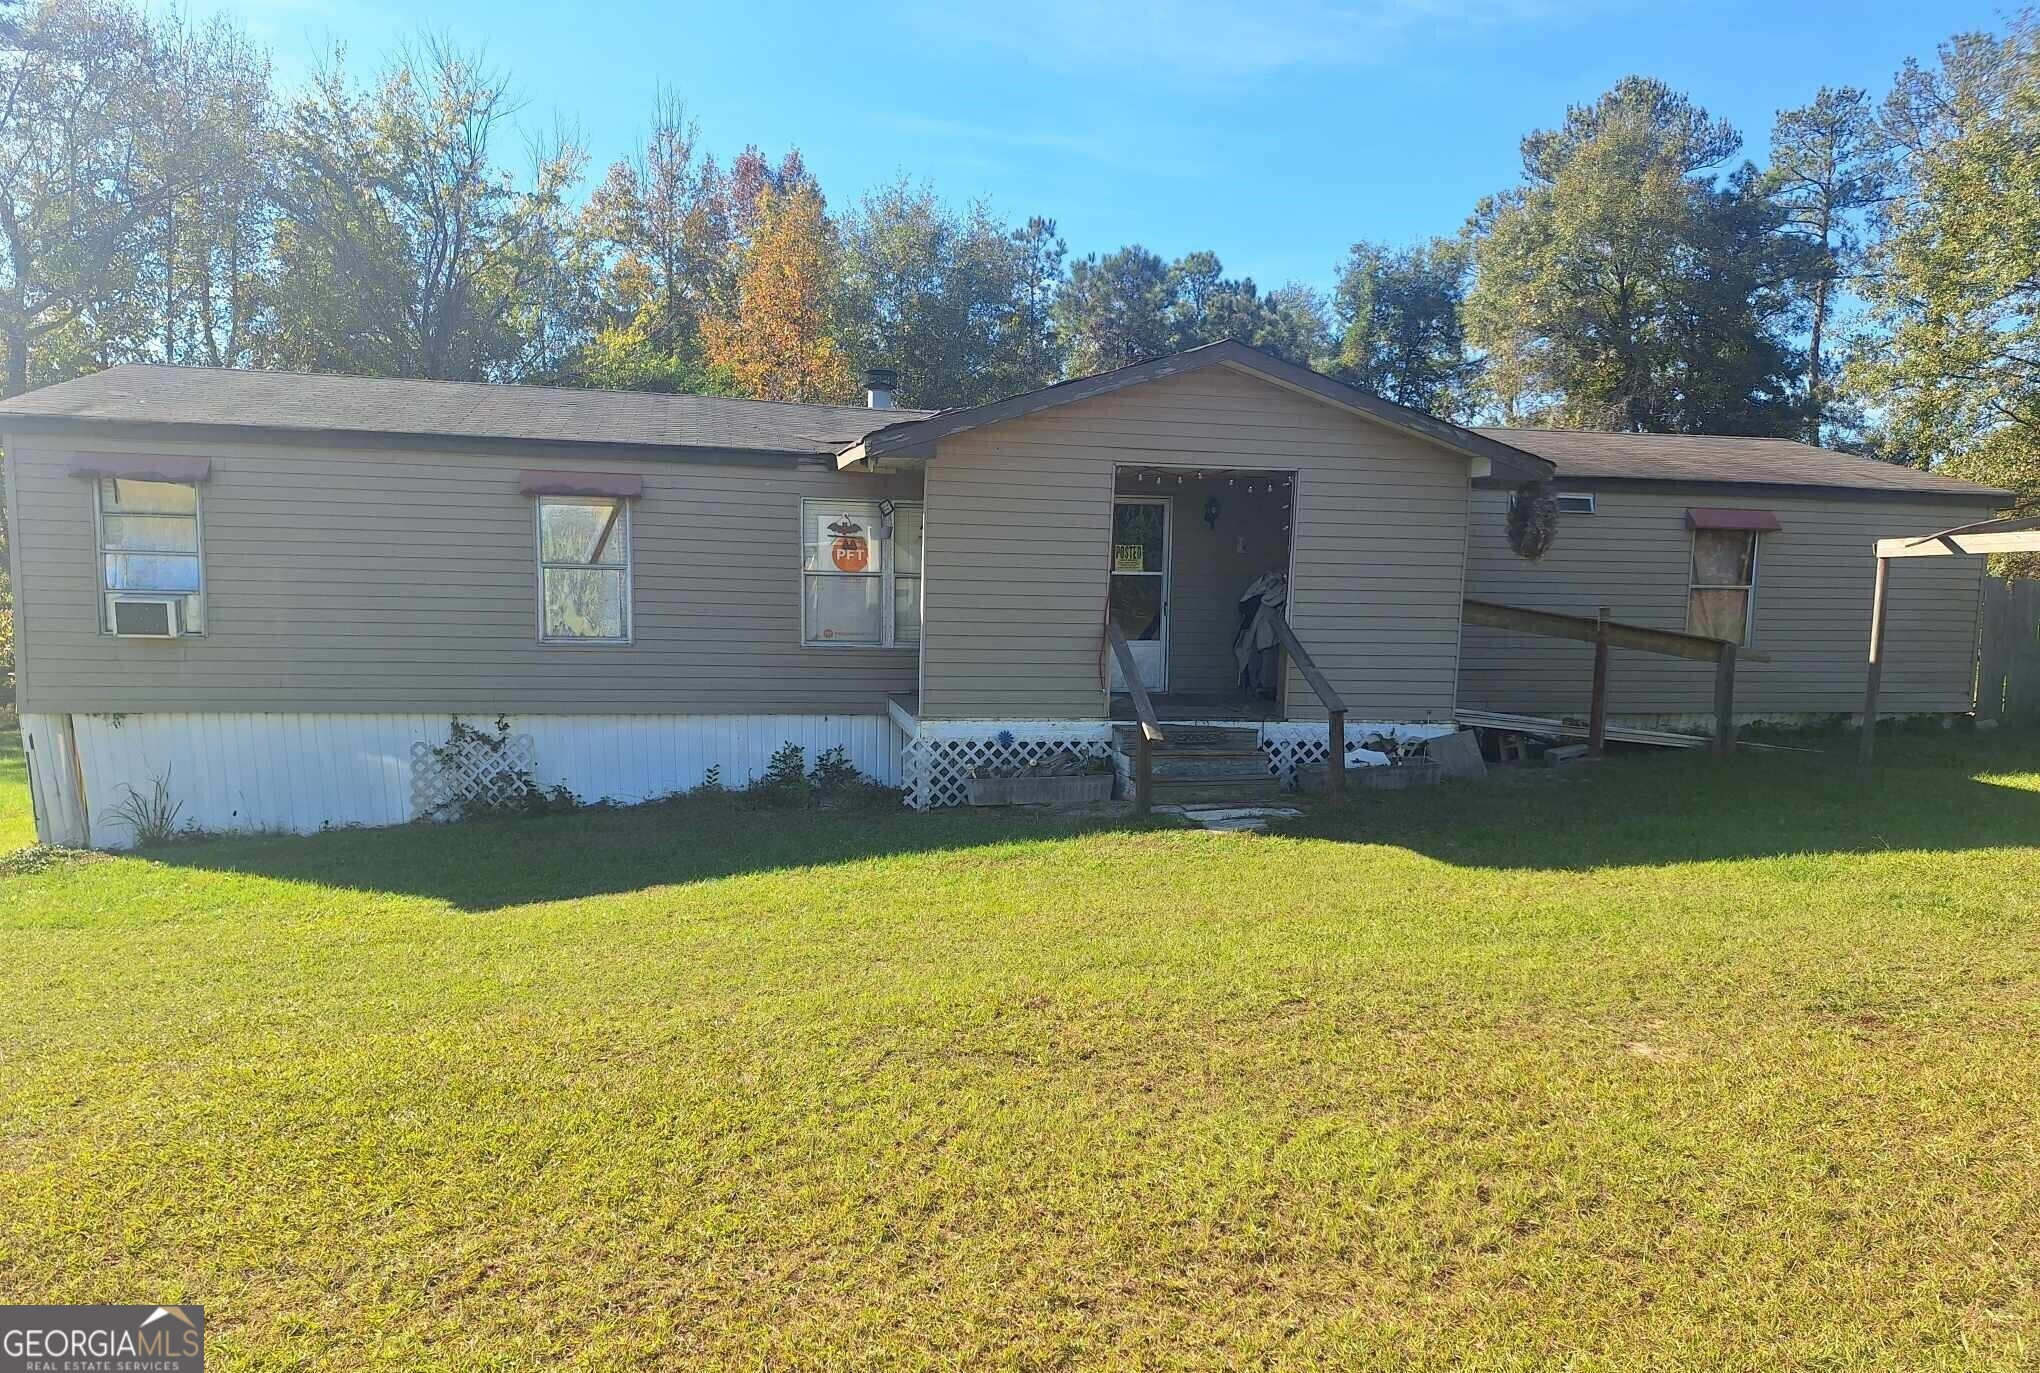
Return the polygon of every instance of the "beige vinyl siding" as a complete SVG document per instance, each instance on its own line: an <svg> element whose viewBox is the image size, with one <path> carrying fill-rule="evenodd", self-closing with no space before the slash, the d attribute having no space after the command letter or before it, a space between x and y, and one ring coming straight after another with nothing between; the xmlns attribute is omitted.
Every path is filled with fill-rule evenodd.
<svg viewBox="0 0 2040 1373"><path fill-rule="evenodd" d="M1731 496L1674 487L1662 490L1598 490L1596 514L1563 514L1556 544L1541 562L1525 562L1508 549L1503 532L1506 495L1495 491L1475 492L1468 595L1507 604L1588 616L1604 604L1618 620L1672 630L1685 629L1691 541L1684 514L1690 507L1735 507L1773 510L1784 528L1761 536L1751 645L1772 662L1745 661L1738 672L1737 707L1740 714L1824 714L1860 711L1874 561L1872 546L1877 537L1933 532L1989 513L1974 505L1805 495ZM1894 568L1882 708L1898 713L1966 710L1970 700L1982 558L1913 559ZM1591 649L1587 645L1468 626L1459 697L1467 707L1550 715L1585 714L1590 693ZM1700 715L1712 712L1712 669L1703 664L1618 651L1611 656L1610 711L1617 715Z"/></svg>
<svg viewBox="0 0 2040 1373"><path fill-rule="evenodd" d="M1109 574L1110 509L1118 464L1296 471L1292 624L1358 719L1421 720L1448 718L1453 702L1469 481L1464 457L1252 376L1216 366L1100 396L944 440L926 468L928 548L921 711L932 718L1095 717L1106 709L1099 657ZM1316 699L1293 671L1286 689L1292 718L1322 718ZM1200 525L1201 500L1176 512L1179 539ZM1184 576L1186 550L1179 542L1177 572Z"/></svg>
<svg viewBox="0 0 2040 1373"><path fill-rule="evenodd" d="M251 443L142 443L18 434L7 448L14 493L24 712L269 711L733 714L882 712L884 694L914 689L914 650L807 649L800 646L800 498L917 497L914 480L839 473L788 458L685 460L562 452L489 454ZM116 639L98 633L92 485L63 471L73 452L186 452L212 458L212 479L202 487L207 635L167 643ZM533 499L518 493L520 468L640 472L646 493L633 507L634 644L540 644L537 640Z"/></svg>

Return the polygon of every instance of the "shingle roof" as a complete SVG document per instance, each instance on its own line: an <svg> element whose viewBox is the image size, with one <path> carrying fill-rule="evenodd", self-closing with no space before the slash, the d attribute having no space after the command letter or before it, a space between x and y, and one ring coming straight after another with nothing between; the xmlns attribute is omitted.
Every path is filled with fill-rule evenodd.
<svg viewBox="0 0 2040 1373"><path fill-rule="evenodd" d="M0 416L431 436L830 454L879 428L933 413L916 410L806 405L697 396L152 365L121 366L0 401Z"/></svg>
<svg viewBox="0 0 2040 1373"><path fill-rule="evenodd" d="M1092 390L1213 362L1250 366L1345 394L1348 388L1236 344L1226 343L964 412L789 404L713 397L136 364L121 366L0 401L0 418L182 424L306 431L835 455L892 425L887 442L935 427L916 424L942 414L944 426L962 427ZM2010 504L2011 493L1914 469L1780 439L1686 435L1656 435L1531 428L1461 429L1366 398L1366 403L1411 425L1426 425L1466 446L1496 442L1555 464L1559 479L1609 479L1826 488Z"/></svg>
<svg viewBox="0 0 2040 1373"><path fill-rule="evenodd" d="M2011 493L1925 471L1783 439L1727 436L1642 434L1532 428L1484 428L1478 432L1550 460L1557 467L1557 479L1622 479L1694 484L1723 483L1827 488L2010 503Z"/></svg>

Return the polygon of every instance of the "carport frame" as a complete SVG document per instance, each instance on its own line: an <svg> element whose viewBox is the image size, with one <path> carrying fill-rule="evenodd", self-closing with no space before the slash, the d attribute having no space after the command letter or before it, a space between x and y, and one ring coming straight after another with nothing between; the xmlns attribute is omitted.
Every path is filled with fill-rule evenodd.
<svg viewBox="0 0 2040 1373"><path fill-rule="evenodd" d="M1876 717L1883 665L1891 562L1902 558L1985 555L2021 552L2040 552L2040 515L2012 515L1971 523L1917 538L1886 538L1875 541L1876 564L1858 767L1866 777L1873 764Z"/></svg>

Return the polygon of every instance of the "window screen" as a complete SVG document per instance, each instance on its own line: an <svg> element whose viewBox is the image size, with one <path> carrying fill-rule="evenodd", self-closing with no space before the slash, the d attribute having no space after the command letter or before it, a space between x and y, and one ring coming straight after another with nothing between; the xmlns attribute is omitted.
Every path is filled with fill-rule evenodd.
<svg viewBox="0 0 2040 1373"><path fill-rule="evenodd" d="M893 647L917 644L921 636L921 602L923 514L919 503L803 500L802 592L803 642L811 646Z"/></svg>
<svg viewBox="0 0 2040 1373"><path fill-rule="evenodd" d="M631 637L631 548L629 503L623 499L541 496L536 504L540 589L541 639L550 642L628 642Z"/></svg>
<svg viewBox="0 0 2040 1373"><path fill-rule="evenodd" d="M198 488L194 484L101 477L95 482L100 554L102 630L114 631L114 604L127 596L168 597L179 602L179 629L186 634L203 634L205 624Z"/></svg>
<svg viewBox="0 0 2040 1373"><path fill-rule="evenodd" d="M1689 633L1748 645L1753 621L1753 601L1757 570L1758 535L1754 530L1694 529L1687 628Z"/></svg>

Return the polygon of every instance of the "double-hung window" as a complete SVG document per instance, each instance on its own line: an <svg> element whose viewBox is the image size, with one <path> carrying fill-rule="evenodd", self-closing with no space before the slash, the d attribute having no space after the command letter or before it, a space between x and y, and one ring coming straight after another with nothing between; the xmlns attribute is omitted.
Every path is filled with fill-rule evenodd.
<svg viewBox="0 0 2040 1373"><path fill-rule="evenodd" d="M176 635L205 633L204 595L198 486L193 483L132 479L104 475L95 478L95 511L99 550L102 631L122 632L116 618L116 605L140 600L172 602L175 623L161 626Z"/></svg>
<svg viewBox="0 0 2040 1373"><path fill-rule="evenodd" d="M1750 644L1758 563L1759 531L1745 528L1693 528L1687 628L1691 634L1727 640L1740 645Z"/></svg>
<svg viewBox="0 0 2040 1373"><path fill-rule="evenodd" d="M921 605L923 510L919 502L803 500L802 605L803 643L809 646L885 648L917 645L921 637Z"/></svg>
<svg viewBox="0 0 2040 1373"><path fill-rule="evenodd" d="M544 495L537 498L537 536L540 590L540 640L551 643L629 643L632 636L632 589L630 501L620 498Z"/></svg>

